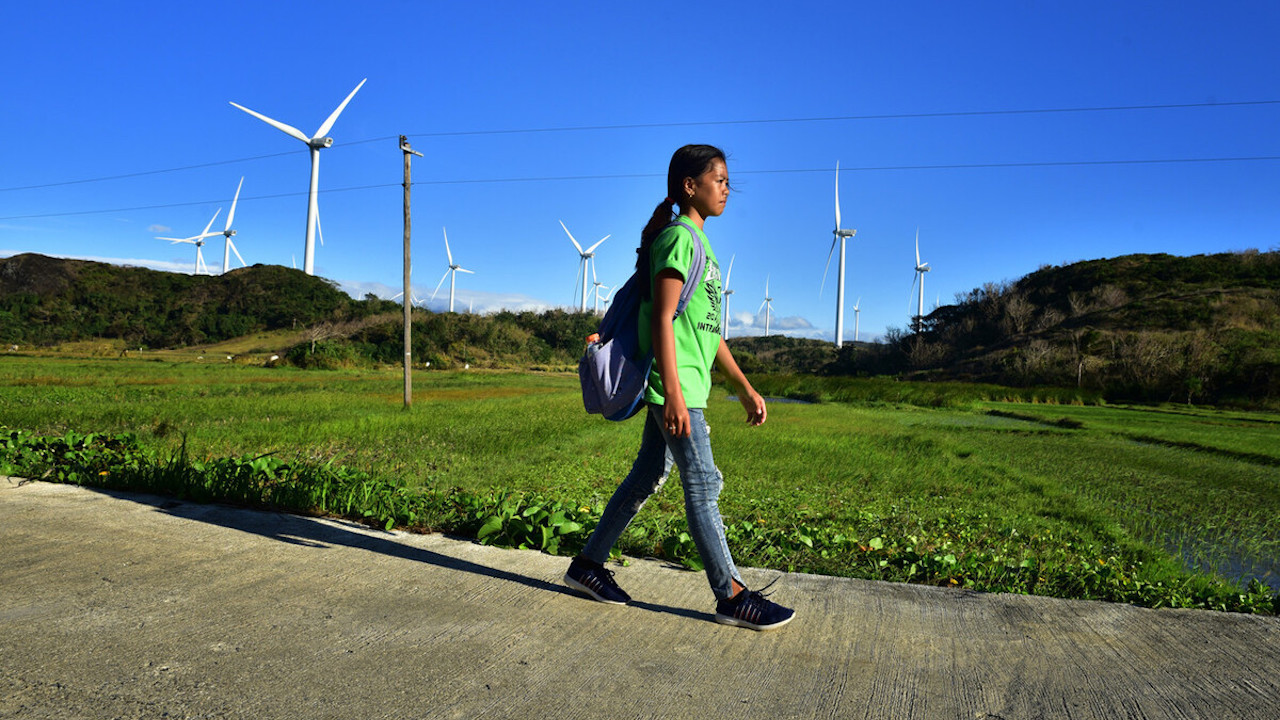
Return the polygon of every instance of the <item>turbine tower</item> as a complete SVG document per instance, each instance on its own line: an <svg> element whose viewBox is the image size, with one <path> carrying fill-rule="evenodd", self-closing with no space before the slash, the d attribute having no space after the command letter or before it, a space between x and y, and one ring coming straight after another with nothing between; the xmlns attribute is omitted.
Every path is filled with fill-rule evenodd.
<svg viewBox="0 0 1280 720"><path fill-rule="evenodd" d="M769 333L772 298L769 293L769 278L767 275L766 284L765 298L757 312L757 316L761 310L764 310L766 315L765 332L765 336L768 337Z"/></svg>
<svg viewBox="0 0 1280 720"><path fill-rule="evenodd" d="M309 149L311 164L310 184L306 226L304 264L304 272L309 275L314 275L314 244L318 213L317 201L319 166L319 151L332 146L333 138L326 136L342 111L367 80L367 78L360 82L324 122L313 136L309 137L294 127L277 121L233 102L229 104L306 143Z"/></svg>
<svg viewBox="0 0 1280 720"><path fill-rule="evenodd" d="M836 313L835 344L836 348L842 347L843 339L845 271L846 240L855 236L856 230L841 228L841 215L839 201L839 189L838 182L839 162L837 162L835 181L835 227L833 231L833 242L829 252L820 290L820 297L825 283L825 279L836 244L839 243L838 278Z"/></svg>
<svg viewBox="0 0 1280 720"><path fill-rule="evenodd" d="M211 275L202 255L202 247L206 238L213 237L224 234L220 232L210 232L210 229L221 211L219 208L211 219L202 233L192 237L184 238L156 237L158 239L171 241L172 244L185 243L195 245L197 250L196 255L196 259L193 274L202 274Z"/></svg>
<svg viewBox="0 0 1280 720"><path fill-rule="evenodd" d="M921 263L920 258L918 238L919 230L917 229L915 244L916 259L915 272L915 278L913 281L913 291L918 281L919 289L917 313L915 317L915 326L916 332L920 332L922 324L924 301L924 274L931 269L926 262Z"/></svg>
<svg viewBox="0 0 1280 720"><path fill-rule="evenodd" d="M446 277L450 277L449 312L454 312L456 273L462 272L474 275L474 271L468 270L463 268L454 262L447 240L447 231L443 227L444 233L444 240L448 261L449 268L440 280L431 297L432 301L438 292Z"/></svg>
<svg viewBox="0 0 1280 720"><path fill-rule="evenodd" d="M589 263L594 271L594 250L612 235L607 235L596 243L585 250L580 245L568 230L564 223L559 221L580 256L580 264L577 276L575 278L575 292L577 291L578 277L581 277L581 293L580 312L585 312L586 308L587 286L587 272Z"/></svg>
<svg viewBox="0 0 1280 720"><path fill-rule="evenodd" d="M231 238L237 233L232 227L233 220L238 199L243 183L243 177L242 177L235 193L226 222L224 230L221 234L225 237L223 262L222 267L222 273L225 274L229 269L229 257L231 252L234 252L236 256L240 261L243 267L248 266L236 248Z"/></svg>
<svg viewBox="0 0 1280 720"><path fill-rule="evenodd" d="M722 337L727 340L728 338L727 334L730 320L729 311L729 306L730 296L735 292L729 289L729 281L731 277L732 268L736 255L732 255L728 271L726 274L722 292L723 297L722 310Z"/></svg>

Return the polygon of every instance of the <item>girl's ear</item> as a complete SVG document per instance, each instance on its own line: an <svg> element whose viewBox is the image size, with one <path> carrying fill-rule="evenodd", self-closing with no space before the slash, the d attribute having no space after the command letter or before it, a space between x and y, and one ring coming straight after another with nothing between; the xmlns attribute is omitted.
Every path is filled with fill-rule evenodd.
<svg viewBox="0 0 1280 720"><path fill-rule="evenodd" d="M696 182L694 178L690 177L686 177L683 182L683 186L685 190L686 197L692 197L696 188Z"/></svg>

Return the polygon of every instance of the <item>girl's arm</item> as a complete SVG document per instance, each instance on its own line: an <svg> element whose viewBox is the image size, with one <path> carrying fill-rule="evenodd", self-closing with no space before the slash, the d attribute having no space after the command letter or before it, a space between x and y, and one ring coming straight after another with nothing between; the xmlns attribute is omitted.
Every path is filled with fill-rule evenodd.
<svg viewBox="0 0 1280 720"><path fill-rule="evenodd" d="M735 361L726 342L722 337L716 354L716 364L736 390L736 394L747 413L747 422L753 426L759 426L765 422L767 415L765 401L753 388Z"/></svg>
<svg viewBox="0 0 1280 720"><path fill-rule="evenodd" d="M689 415L678 376L673 321L684 281L678 271L670 268L661 271L655 276L653 306L651 320L651 336L655 361L662 383L664 394L664 425L671 435L679 437L688 437L691 431Z"/></svg>

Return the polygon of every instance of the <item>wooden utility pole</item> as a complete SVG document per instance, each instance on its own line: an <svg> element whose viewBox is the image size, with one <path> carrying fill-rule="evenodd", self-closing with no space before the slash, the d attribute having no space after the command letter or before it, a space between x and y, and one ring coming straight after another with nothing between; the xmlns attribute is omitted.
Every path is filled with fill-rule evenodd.
<svg viewBox="0 0 1280 720"><path fill-rule="evenodd" d="M399 138L399 146L403 153L404 161L404 197L403 202L404 224L403 247L404 262L403 269L404 343L404 408L410 409L412 401L411 361L411 312L412 308L411 279L411 260L410 247L411 225L410 197L411 187L411 155L424 156L420 153L412 150L406 136L402 135Z"/></svg>

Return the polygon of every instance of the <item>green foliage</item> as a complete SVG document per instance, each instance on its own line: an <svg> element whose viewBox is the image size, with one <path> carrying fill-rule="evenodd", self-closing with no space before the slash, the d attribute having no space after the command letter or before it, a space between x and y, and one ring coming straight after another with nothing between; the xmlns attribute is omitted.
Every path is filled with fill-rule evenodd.
<svg viewBox="0 0 1280 720"><path fill-rule="evenodd" d="M581 353L586 337L597 328L600 319L591 313L567 313L561 310L483 315L432 312L414 309L412 319L411 356L420 367L451 369L465 366L497 368L574 367ZM299 367L328 369L366 367L382 364L400 364L403 359L403 318L387 316L349 328L336 328L323 340L307 340L288 349L285 354L290 363Z"/></svg>

